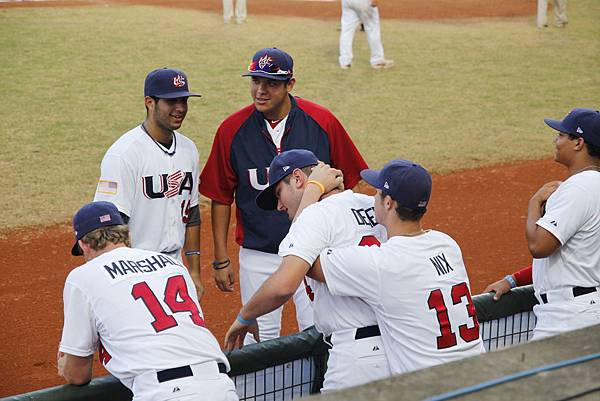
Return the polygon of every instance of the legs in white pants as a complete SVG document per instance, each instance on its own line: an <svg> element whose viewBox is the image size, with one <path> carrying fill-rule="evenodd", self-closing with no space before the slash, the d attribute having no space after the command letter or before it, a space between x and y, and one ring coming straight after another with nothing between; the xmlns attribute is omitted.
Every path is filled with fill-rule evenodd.
<svg viewBox="0 0 600 401"><path fill-rule="evenodd" d="M235 0L235 17L237 22L240 23L246 21L247 15L246 0ZM223 17L225 22L229 22L234 14L233 0L223 0Z"/></svg>
<svg viewBox="0 0 600 401"><path fill-rule="evenodd" d="M340 55L339 60L340 66L351 65L353 57L352 45L355 33L362 21L371 53L370 63L374 65L384 61L384 53L381 38L379 12L377 7L370 7L370 0L342 0L342 11L340 41Z"/></svg>
<svg viewBox="0 0 600 401"><path fill-rule="evenodd" d="M556 24L559 26L565 25L568 21L566 13L566 6L567 0L553 0L554 12L556 20ZM541 28L542 27L547 26L548 22L547 18L547 14L548 0L537 0L537 26Z"/></svg>
<svg viewBox="0 0 600 401"><path fill-rule="evenodd" d="M265 281L277 270L282 260L278 255L242 248L239 253L240 272L239 276L242 304L246 304L262 284ZM302 283L295 293L293 298L296 309L296 313L299 329L303 330L313 324L313 315L312 304L305 291L304 285ZM258 318L259 330L261 341L280 337L282 306L274 311ZM248 334L244 342L246 344L255 343L252 335Z"/></svg>

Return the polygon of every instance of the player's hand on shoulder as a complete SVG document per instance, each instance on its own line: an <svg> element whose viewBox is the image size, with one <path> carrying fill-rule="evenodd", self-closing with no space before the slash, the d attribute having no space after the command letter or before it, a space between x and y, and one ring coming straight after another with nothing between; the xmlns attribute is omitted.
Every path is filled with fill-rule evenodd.
<svg viewBox="0 0 600 401"><path fill-rule="evenodd" d="M497 301L506 293L510 291L511 287L510 283L506 279L501 279L489 285L485 288L484 293L494 292L493 301Z"/></svg>
<svg viewBox="0 0 600 401"><path fill-rule="evenodd" d="M318 182L322 184L324 188L324 193L328 193L335 189L343 190L343 174L341 170L333 168L329 165L322 162L318 162L320 163L314 167L309 177L309 180L313 180Z"/></svg>
<svg viewBox="0 0 600 401"><path fill-rule="evenodd" d="M558 188L563 181L552 181L545 184L533 195L532 199L534 199L543 204Z"/></svg>
<svg viewBox="0 0 600 401"><path fill-rule="evenodd" d="M225 336L224 343L224 350L227 351L233 351L231 350L242 348L246 335L249 331L253 336L256 341L260 343L259 329L256 320L249 324L244 324L240 322L236 319L232 324L227 332Z"/></svg>

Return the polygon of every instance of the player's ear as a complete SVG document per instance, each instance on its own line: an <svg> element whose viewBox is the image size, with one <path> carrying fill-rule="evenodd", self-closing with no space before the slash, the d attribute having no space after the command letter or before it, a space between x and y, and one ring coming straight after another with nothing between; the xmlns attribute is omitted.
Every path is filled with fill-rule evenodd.
<svg viewBox="0 0 600 401"><path fill-rule="evenodd" d="M147 109L149 110L153 110L155 105L155 101L153 97L149 96L145 96L144 98L144 102Z"/></svg>
<svg viewBox="0 0 600 401"><path fill-rule="evenodd" d="M294 86L296 81L295 78L290 78L292 79L289 79L286 85L287 91L290 92L291 92Z"/></svg>

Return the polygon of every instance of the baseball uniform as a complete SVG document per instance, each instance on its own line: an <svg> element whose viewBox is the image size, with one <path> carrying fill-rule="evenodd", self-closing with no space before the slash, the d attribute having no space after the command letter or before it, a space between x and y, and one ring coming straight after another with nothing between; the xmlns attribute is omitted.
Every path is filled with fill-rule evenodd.
<svg viewBox="0 0 600 401"><path fill-rule="evenodd" d="M235 200L236 206L236 223L235 235L236 241L241 247L239 255L240 267L240 284L242 303L246 303L261 285L281 265L281 258L277 255L279 244L289 230L290 223L286 214L282 212L261 210L255 203L255 198L261 190L267 187L268 168L274 156L288 149L309 149L321 160L343 171L345 188L353 188L360 179L359 174L366 164L337 118L327 109L310 101L291 96L291 110L283 123L285 128L277 145L267 127L268 123L254 105L250 105L228 117L217 130L211 152L201 174L200 193L219 203L229 205ZM312 308L301 286L294 297L299 328L303 330L313 324ZM281 308L258 319L262 340L278 337L280 332L281 312ZM252 342L252 336L247 336L247 342Z"/></svg>
<svg viewBox="0 0 600 401"><path fill-rule="evenodd" d="M236 23L245 23L247 16L247 9L246 0L235 0L235 8L233 4L234 0L223 0L223 14L224 22L228 24L235 13Z"/></svg>
<svg viewBox="0 0 600 401"><path fill-rule="evenodd" d="M353 60L353 53L352 49L355 32L362 22L364 27L371 53L370 62L372 66L391 66L393 62L384 58L384 50L382 45L380 27L380 20L378 7L371 6L371 0L342 0L341 31L339 45L340 51L339 62L340 66L344 68L350 66Z"/></svg>
<svg viewBox="0 0 600 401"><path fill-rule="evenodd" d="M469 282L459 246L447 234L431 230L416 236L394 236L379 247L350 247L324 250L320 255L323 272L330 292L335 295L360 297L366 301L375 312L392 373L399 374L483 353L484 349L479 332L479 327L470 293Z"/></svg>
<svg viewBox="0 0 600 401"><path fill-rule="evenodd" d="M368 304L360 298L347 296L343 297L332 295L324 283L307 278L310 293L314 293L313 303L315 327L326 337L330 337L331 345L322 392L334 390L358 385L390 376L390 371L374 312ZM375 221L373 197L347 191L331 196L306 208L292 225L288 234L281 243L279 255L283 257L293 255L301 258L312 265L321 251L327 247L341 247L353 245L375 245L385 241L386 237L385 229Z"/></svg>
<svg viewBox="0 0 600 401"><path fill-rule="evenodd" d="M600 237L600 171L582 171L566 179L547 200L545 214L535 223L551 233L560 243L560 247L548 257L533 260L533 280L536 297L540 303L533 308L537 321L534 331L534 340L568 331L600 323Z"/></svg>
<svg viewBox="0 0 600 401"><path fill-rule="evenodd" d="M566 12L567 0L553 0L554 12L556 20L556 26L562 27L568 23ZM548 0L537 0L537 26L540 28L546 27L548 23L547 14Z"/></svg>
<svg viewBox="0 0 600 401"><path fill-rule="evenodd" d="M200 396L213 400L238 400L233 383L224 372L230 369L228 361L220 349L217 341L205 327L194 284L186 268L178 261L161 253L125 247L120 247L99 255L69 273L64 288L64 325L59 350L72 355L84 357L91 355L98 349L100 360L106 369L134 392L134 400L179 400L196 399Z"/></svg>
<svg viewBox="0 0 600 401"><path fill-rule="evenodd" d="M101 163L101 173L94 200L98 201L102 200L114 203L121 212L129 217L128 223L132 239L132 247L158 251L181 260L181 249L184 244L189 209L198 205L198 195L199 157L195 144L189 139L174 130L171 147L167 149L147 134L141 124L127 132L108 149Z"/></svg>

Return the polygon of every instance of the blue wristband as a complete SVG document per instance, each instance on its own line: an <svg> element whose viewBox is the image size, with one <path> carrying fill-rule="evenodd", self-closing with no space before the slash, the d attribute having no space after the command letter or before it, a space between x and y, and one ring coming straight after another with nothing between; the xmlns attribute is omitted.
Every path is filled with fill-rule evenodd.
<svg viewBox="0 0 600 401"><path fill-rule="evenodd" d="M512 275L507 275L503 278L510 284L511 289L516 287L517 285L516 281Z"/></svg>
<svg viewBox="0 0 600 401"><path fill-rule="evenodd" d="M236 318L236 320L240 323L244 325L248 325L252 324L256 322L256 319L247 320L242 318L240 314L238 314Z"/></svg>

